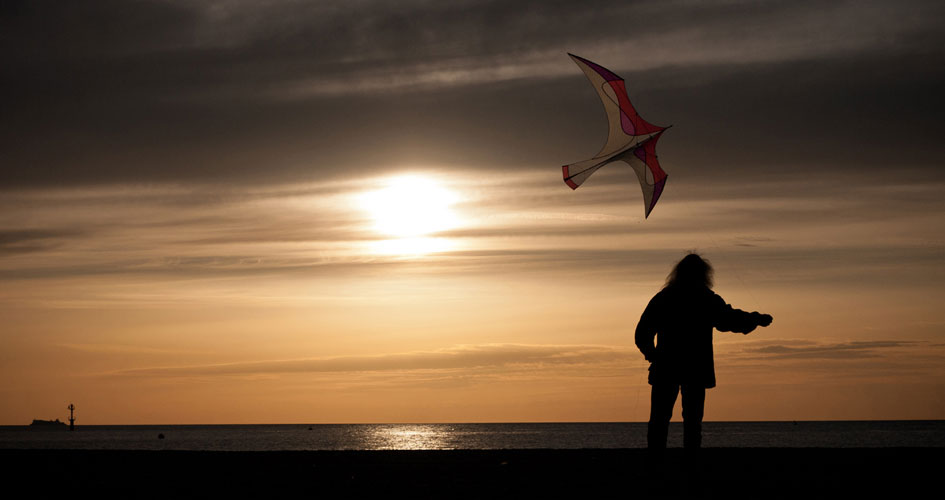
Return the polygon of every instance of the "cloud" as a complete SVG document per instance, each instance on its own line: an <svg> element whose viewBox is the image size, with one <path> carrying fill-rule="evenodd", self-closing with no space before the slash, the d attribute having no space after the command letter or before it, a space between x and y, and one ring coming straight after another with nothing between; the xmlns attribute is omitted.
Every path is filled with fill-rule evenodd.
<svg viewBox="0 0 945 500"><path fill-rule="evenodd" d="M414 2L134 2L6 2L0 76L5 84L4 113L0 116L1 182L8 186L186 181L266 184L391 169L419 161L444 168L473 166L493 171L582 160L581 144L597 145L602 124L594 95L564 53L575 52L604 62L632 82L633 94L656 123L686 124L674 130L675 162L700 167L669 172L672 179L705 173L705 151L713 151L711 162L743 175L778 168L813 171L845 165L863 172L866 163L887 169L889 161L940 165L938 90L941 86L942 34L934 20L941 18L941 2L914 2L907 8L885 2L597 2L583 3L518 1ZM884 117L883 141L863 143L865 137L877 137L877 117Z"/></svg>
<svg viewBox="0 0 945 500"><path fill-rule="evenodd" d="M883 351L899 348L908 348L926 344L925 342L911 341L849 341L851 342L817 343L808 343L804 345L781 343L772 343L761 346L744 348L742 352L749 355L756 355L760 358L767 359L843 359L873 357L883 356Z"/></svg>
<svg viewBox="0 0 945 500"><path fill-rule="evenodd" d="M83 235L83 231L66 229L25 229L0 230L0 255L7 254L16 254L38 252L54 249L63 245L65 239Z"/></svg>
<svg viewBox="0 0 945 500"><path fill-rule="evenodd" d="M770 339L772 340L734 342L716 345L716 367L720 378L742 385L762 383L781 387L795 385L809 391L811 387L824 387L850 384L857 386L868 384L921 384L940 379L944 374L945 349L926 340L826 340Z"/></svg>
<svg viewBox="0 0 945 500"><path fill-rule="evenodd" d="M62 348L75 351L91 353L120 354L179 354L182 352L177 349L167 349L143 346L116 344L88 343L64 343L55 345Z"/></svg>
<svg viewBox="0 0 945 500"><path fill-rule="evenodd" d="M189 67L195 84L221 86L238 82L246 90L270 89L272 84L289 83L296 86L308 79L313 93L344 93L443 85L465 85L522 78L557 77L572 70L565 61L556 64L547 62L567 51L591 53L604 57L629 54L615 70L638 70L660 66L762 62L915 46L938 34L935 13L941 9L936 2L913 2L907 16L900 7L883 2L813 2L703 3L684 1L640 1L629 3L595 0L581 3L489 0L442 3L423 0L392 3L382 1L301 3L292 1L265 2L225 1L209 3L137 2L133 8L117 0L99 0L66 7L54 2L40 2L7 11L12 41L21 39L44 27L45 43L32 45L28 57L46 62L70 57L90 63L129 64L145 69L144 61L170 72L149 85L167 85ZM25 56L7 48L16 63ZM87 30L91 23L109 29Z"/></svg>
<svg viewBox="0 0 945 500"><path fill-rule="evenodd" d="M469 170L441 176L464 200L454 208L462 221L457 228L434 235L452 243L448 250L410 259L378 252L370 246L383 238L373 230L369 216L354 203L357 193L375 187L379 177L337 182L253 186L163 185L129 185L4 191L0 206L0 279L37 280L95 277L143 286L184 277L203 280L273 277L296 279L353 277L399 271L451 276L505 273L554 273L558 278L573 273L619 275L660 281L670 261L694 246L720 258L719 265L737 257L740 272L756 271L752 280L763 278L786 283L878 283L894 274L915 284L936 281L945 247L926 229L940 225L943 206L940 182L903 182L881 185L870 175L821 174L822 186L799 180L778 184L707 185L683 178L661 202L659 220L643 222L638 189L631 173L601 177L596 184L572 192L549 172L523 171L506 178L481 178L478 171ZM877 231L898 237L876 241ZM90 286L84 295L91 300L95 287ZM114 287L102 282L103 292Z"/></svg>
<svg viewBox="0 0 945 500"><path fill-rule="evenodd" d="M464 345L433 351L422 351L377 355L278 360L219 364L141 368L117 371L109 375L120 377L182 377L205 376L238 376L272 374L303 373L376 372L430 370L434 371L455 370L486 370L519 369L540 370L553 367L623 363L636 358L636 351L625 347L589 345L482 344L478 345Z"/></svg>

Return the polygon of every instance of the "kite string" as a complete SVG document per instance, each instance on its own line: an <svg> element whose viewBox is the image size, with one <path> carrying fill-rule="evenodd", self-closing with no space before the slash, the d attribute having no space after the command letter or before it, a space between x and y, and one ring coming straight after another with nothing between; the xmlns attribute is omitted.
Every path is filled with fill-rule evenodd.
<svg viewBox="0 0 945 500"><path fill-rule="evenodd" d="M718 259L714 256L710 259L718 263L722 261L726 272L731 271L741 285L742 291L748 295L750 304L754 310L758 311L760 303L753 292L751 287L747 285L736 265L728 265L727 260L723 257L722 248L712 234L706 230L705 226L697 223L696 225L704 237L711 242L713 249L717 251ZM693 208L691 203L686 199L682 199L683 202L690 214L690 220L697 221L697 213Z"/></svg>
<svg viewBox="0 0 945 500"><path fill-rule="evenodd" d="M740 273L738 271L737 266L731 266L730 269L742 285L743 289L747 294L754 310L767 313L767 310L759 307L759 302L750 288L746 284ZM721 252L721 247L711 233L707 231L703 225L697 223L697 226L705 238L712 242L713 248ZM693 208L689 200L684 198L683 202L690 214L690 220L694 221L697 220L696 212ZM795 413L792 419L796 424L798 419ZM794 411L796 412L796 407Z"/></svg>
<svg viewBox="0 0 945 500"><path fill-rule="evenodd" d="M757 311L765 313L771 313L765 308L759 307L760 303L750 288L746 284L740 273L738 271L737 266L731 266L730 269L739 281L747 294L753 308ZM713 247L717 250L721 251L721 247L711 233L707 231L703 225L697 224L701 232L705 238L712 242ZM690 220L697 220L696 212L693 208L689 200L684 198L683 202L690 214ZM794 407L793 414L791 420L796 424L799 419L796 414L798 407ZM765 278L769 278L771 275L765 275Z"/></svg>

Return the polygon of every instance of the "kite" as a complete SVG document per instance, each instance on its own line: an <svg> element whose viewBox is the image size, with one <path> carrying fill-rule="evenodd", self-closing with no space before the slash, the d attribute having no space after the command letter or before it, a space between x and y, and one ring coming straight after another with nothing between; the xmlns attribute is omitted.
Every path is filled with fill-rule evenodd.
<svg viewBox="0 0 945 500"><path fill-rule="evenodd" d="M663 191L667 176L660 166L655 151L656 144L666 127L656 126L645 121L636 111L630 101L626 91L624 80L609 70L591 61L569 53L570 57L583 71L597 91L605 109L609 126L609 135L607 141L598 154L587 160L562 166L564 182L574 190L601 167L611 162L622 161L630 165L634 170L642 187L645 209L645 219L649 215Z"/></svg>

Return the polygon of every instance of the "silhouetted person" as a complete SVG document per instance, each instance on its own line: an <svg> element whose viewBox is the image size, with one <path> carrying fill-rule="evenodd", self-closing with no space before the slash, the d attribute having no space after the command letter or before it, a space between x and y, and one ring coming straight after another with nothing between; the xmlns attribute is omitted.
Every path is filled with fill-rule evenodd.
<svg viewBox="0 0 945 500"><path fill-rule="evenodd" d="M666 447L668 428L677 396L681 390L684 426L684 447L688 449L699 448L701 444L701 426L704 410L705 390L716 385L713 355L713 329L748 334L758 326L767 326L773 321L770 315L736 310L711 290L713 271L711 265L697 254L692 253L684 257L672 270L663 289L652 298L642 315L635 332L635 343L650 364L648 381L652 387L651 406L647 438L648 448L658 453Z"/></svg>

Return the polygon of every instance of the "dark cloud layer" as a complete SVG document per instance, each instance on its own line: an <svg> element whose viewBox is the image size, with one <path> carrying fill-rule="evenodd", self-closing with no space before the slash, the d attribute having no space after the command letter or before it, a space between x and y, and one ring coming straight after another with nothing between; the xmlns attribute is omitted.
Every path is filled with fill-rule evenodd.
<svg viewBox="0 0 945 500"><path fill-rule="evenodd" d="M882 3L777 2L704 4L685 2L375 2L350 3L244 2L4 2L0 34L4 112L0 118L1 183L6 186L153 181L272 182L396 169L406 164L523 168L572 162L594 152L605 127L594 95L563 53L573 51L600 58L625 76L640 110L655 122L678 125L664 154L678 166L674 174L700 177L707 163L748 174L785 168L814 170L840 167L881 170L912 164L922 168L940 164L941 100L936 98L945 80L940 3L914 2L893 8Z"/></svg>

